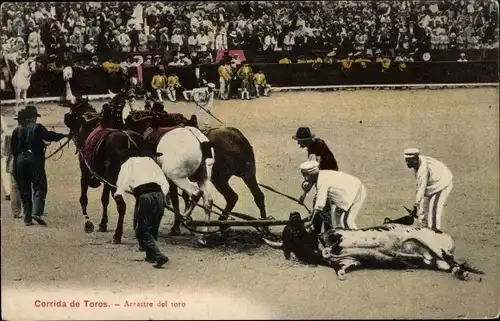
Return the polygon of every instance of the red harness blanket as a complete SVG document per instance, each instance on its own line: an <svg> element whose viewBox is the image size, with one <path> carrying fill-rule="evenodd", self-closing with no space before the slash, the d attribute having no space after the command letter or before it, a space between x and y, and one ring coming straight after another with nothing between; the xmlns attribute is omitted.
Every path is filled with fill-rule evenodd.
<svg viewBox="0 0 500 321"><path fill-rule="evenodd" d="M90 133L85 142L83 152L83 156L90 167L94 170L96 167L96 157L100 147L106 136L112 132L119 131L119 129L104 128L100 124Z"/></svg>
<svg viewBox="0 0 500 321"><path fill-rule="evenodd" d="M174 129L179 128L178 126L173 126L175 127L161 127L151 132L145 139L152 143L155 147L157 146L160 140L163 136L164 135Z"/></svg>

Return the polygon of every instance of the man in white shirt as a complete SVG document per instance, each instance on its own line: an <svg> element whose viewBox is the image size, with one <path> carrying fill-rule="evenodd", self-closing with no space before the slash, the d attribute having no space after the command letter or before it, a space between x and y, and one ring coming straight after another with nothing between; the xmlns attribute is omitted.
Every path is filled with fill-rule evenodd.
<svg viewBox="0 0 500 321"><path fill-rule="evenodd" d="M141 149L131 151L128 159L121 166L117 181L117 189L113 196L117 202L117 206L122 207L126 206L123 197L126 192L134 195L136 199L134 217L134 224L135 234L140 247L146 251L146 256L145 260L150 263L156 263L155 267L160 267L169 261L168 257L161 253L156 242L159 227L163 215L169 189L169 184L163 172L154 159L161 156L163 154Z"/></svg>
<svg viewBox="0 0 500 321"><path fill-rule="evenodd" d="M357 229L355 220L366 198L366 190L363 183L357 178L353 176L343 172L331 170L320 170L318 161L312 160L304 162L300 165L300 169L305 181L302 185L304 190L312 188L312 184L315 184L317 190L314 208L307 225L310 226L313 222L315 216L319 215L323 216L323 221L328 222L333 218L335 223L335 227L340 227L346 229ZM315 230L316 234L321 231Z"/></svg>
<svg viewBox="0 0 500 321"><path fill-rule="evenodd" d="M431 157L420 155L420 151L415 148L409 148L404 151L406 164L408 168L414 169L417 182L417 189L414 207L421 224L438 232L440 231L442 214L447 199L453 187L453 175L446 165L439 161Z"/></svg>
<svg viewBox="0 0 500 321"><path fill-rule="evenodd" d="M187 101L192 100L196 103L196 110L194 114L198 120L200 116L200 112L203 112L205 115L204 120L204 124L207 128L210 124L210 117L209 112L210 114L213 107L215 84L211 83L207 83L207 87L196 88L190 91L184 91L183 93L184 97Z"/></svg>

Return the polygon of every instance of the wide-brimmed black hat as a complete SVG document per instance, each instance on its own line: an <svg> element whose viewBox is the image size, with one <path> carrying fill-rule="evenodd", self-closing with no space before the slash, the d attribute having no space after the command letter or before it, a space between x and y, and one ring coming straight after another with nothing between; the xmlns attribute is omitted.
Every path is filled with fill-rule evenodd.
<svg viewBox="0 0 500 321"><path fill-rule="evenodd" d="M24 114L25 118L30 118L41 117L41 116L38 112L36 107L32 105L27 105L24 110Z"/></svg>
<svg viewBox="0 0 500 321"><path fill-rule="evenodd" d="M14 120L22 120L26 119L25 110L23 109L21 109L14 118Z"/></svg>
<svg viewBox="0 0 500 321"><path fill-rule="evenodd" d="M315 137L315 133L311 133L311 131L309 127L300 127L297 129L296 136L295 134L292 138L299 141L302 140L307 140L311 139Z"/></svg>

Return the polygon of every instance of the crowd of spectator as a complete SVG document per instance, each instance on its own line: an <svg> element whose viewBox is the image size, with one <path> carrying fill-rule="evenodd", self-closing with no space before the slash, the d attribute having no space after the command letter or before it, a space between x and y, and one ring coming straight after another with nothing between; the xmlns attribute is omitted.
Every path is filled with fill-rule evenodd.
<svg viewBox="0 0 500 321"><path fill-rule="evenodd" d="M372 57L378 49L388 53L394 58L398 52L411 52L417 49L483 49L498 48L498 21L499 5L497 0L454 0L406 1L316 1L188 2L103 2L33 3L13 2L2 4L2 46L3 54L17 52L32 55L45 54L49 55L67 51L108 56L118 52L176 52L177 61L169 61L182 66L182 59L214 61L211 52L220 50L287 51L303 48L331 50L336 47L339 52L361 52Z"/></svg>

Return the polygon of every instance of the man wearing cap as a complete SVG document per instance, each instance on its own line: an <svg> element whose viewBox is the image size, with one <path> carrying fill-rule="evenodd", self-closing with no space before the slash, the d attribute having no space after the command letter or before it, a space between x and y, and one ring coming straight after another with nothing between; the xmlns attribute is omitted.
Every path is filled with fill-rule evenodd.
<svg viewBox="0 0 500 321"><path fill-rule="evenodd" d="M177 101L176 100L177 94L177 90L182 87L179 81L179 77L174 73L172 73L167 79L167 95L169 99L173 102Z"/></svg>
<svg viewBox="0 0 500 321"><path fill-rule="evenodd" d="M164 213L164 208L168 200L167 196L169 189L169 184L163 172L154 159L161 156L163 154L144 149L130 151L129 157L121 166L117 181L117 189L113 196L117 203L117 208L124 208L126 205L123 196L126 192L132 194L136 198L134 217L134 224L135 234L140 247L145 250L146 254L145 262L156 263L155 267L160 267L170 260L160 251L156 242L158 234L158 230Z"/></svg>
<svg viewBox="0 0 500 321"><path fill-rule="evenodd" d="M215 84L211 83L208 83L207 87L196 88L190 91L183 91L183 94L187 102L191 98L196 104L196 109L195 113L191 117L196 115L196 119L200 119L200 112L205 112L204 122L204 126L208 127L210 123L210 114L213 107Z"/></svg>
<svg viewBox="0 0 500 321"><path fill-rule="evenodd" d="M308 226L312 225L316 233L320 233L320 226L315 219L316 215L320 215L325 223L325 231L329 228L328 223L333 217L336 227L347 229L357 229L355 220L366 198L366 190L363 183L357 178L349 174L343 172L332 170L320 170L318 161L311 160L305 162L300 165L300 169L304 179L302 186L306 194L314 183L317 190L313 212L309 218Z"/></svg>
<svg viewBox="0 0 500 321"><path fill-rule="evenodd" d="M336 160L333 154L329 148L326 144L322 139L316 137L311 131L309 127L298 127L296 134L292 138L297 141L298 145L302 148L307 148L308 156L309 160L316 160L319 162L320 170L338 170L338 165Z"/></svg>
<svg viewBox="0 0 500 321"><path fill-rule="evenodd" d="M14 160L14 169L15 177L23 207L25 224L28 226L33 225L32 218L41 225L47 225L42 218L44 211L47 192L47 181L45 169L45 141L49 142L58 141L65 137L69 137L69 135L57 133L46 129L42 124L36 123L36 119L40 117L35 106L28 105L18 117L22 119L22 124L13 130L11 144L11 150Z"/></svg>
<svg viewBox="0 0 500 321"><path fill-rule="evenodd" d="M420 151L415 148L409 148L404 151L406 164L408 168L414 169L417 182L417 190L414 208L421 224L436 231L440 231L441 226L441 222L444 206L449 195L453 187L453 175L447 166L441 162L429 156L420 155Z"/></svg>

